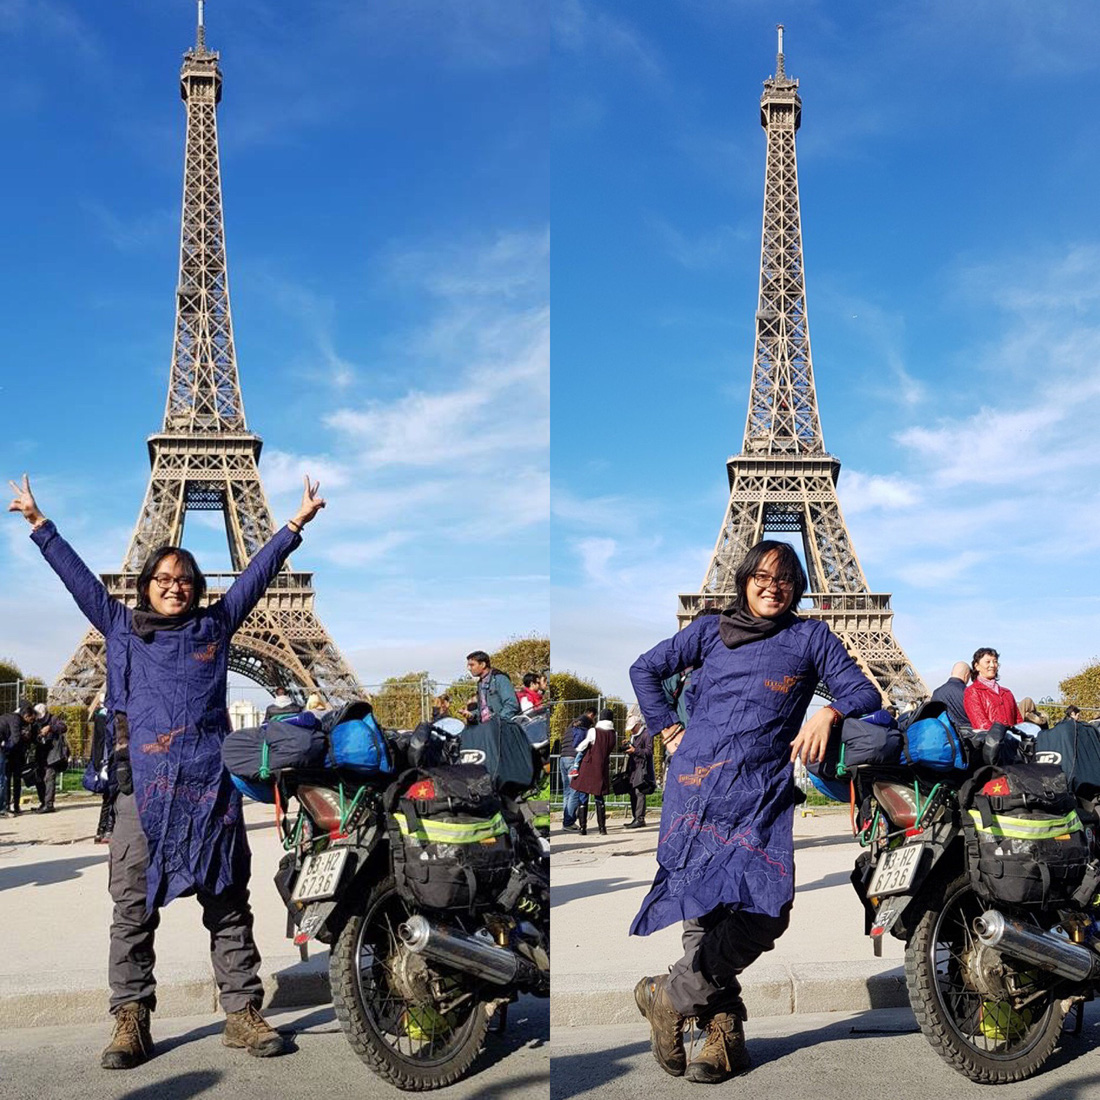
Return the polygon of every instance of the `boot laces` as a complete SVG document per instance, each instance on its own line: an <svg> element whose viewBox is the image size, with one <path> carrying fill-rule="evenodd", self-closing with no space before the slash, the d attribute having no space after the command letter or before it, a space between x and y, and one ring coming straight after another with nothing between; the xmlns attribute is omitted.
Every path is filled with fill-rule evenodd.
<svg viewBox="0 0 1100 1100"><path fill-rule="evenodd" d="M733 1072L729 1056L729 1041L734 1030L733 1024L729 1017L718 1016L707 1020L705 1024L706 1038L699 1057L707 1060L720 1058L727 1072Z"/></svg>
<svg viewBox="0 0 1100 1100"><path fill-rule="evenodd" d="M141 1031L139 1012L135 1009L131 1011L124 1007L116 1015L115 1029L113 1039L113 1044L124 1044L128 1046L135 1046L143 1050L145 1046Z"/></svg>

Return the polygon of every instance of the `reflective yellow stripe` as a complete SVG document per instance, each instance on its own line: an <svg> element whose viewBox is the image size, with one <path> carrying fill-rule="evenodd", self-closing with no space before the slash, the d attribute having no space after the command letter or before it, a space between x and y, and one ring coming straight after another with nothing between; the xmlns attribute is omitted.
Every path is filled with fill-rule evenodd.
<svg viewBox="0 0 1100 1100"><path fill-rule="evenodd" d="M396 811L394 817L403 836L413 835L422 842L460 844L479 843L507 833L507 826L500 813L495 814L492 818L465 823L420 818L420 828L413 833L409 830L406 816Z"/></svg>
<svg viewBox="0 0 1100 1100"><path fill-rule="evenodd" d="M1081 831L1082 827L1076 811L1071 811L1062 817L1039 820L1014 817L1002 814L996 814L990 827L983 826L981 815L978 811L971 809L969 813L978 832L994 837L1029 840L1054 839L1069 839L1068 834Z"/></svg>

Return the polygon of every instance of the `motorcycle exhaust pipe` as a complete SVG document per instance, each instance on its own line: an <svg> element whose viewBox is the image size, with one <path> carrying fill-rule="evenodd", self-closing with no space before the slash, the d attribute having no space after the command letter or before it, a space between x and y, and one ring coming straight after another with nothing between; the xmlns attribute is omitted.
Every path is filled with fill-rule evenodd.
<svg viewBox="0 0 1100 1100"><path fill-rule="evenodd" d="M1077 982L1085 982L1100 976L1100 957L1089 947L1071 942L1051 933L1042 931L1007 918L998 911L990 909L974 920L974 929L981 943L1060 977Z"/></svg>
<svg viewBox="0 0 1100 1100"><path fill-rule="evenodd" d="M510 950L461 931L432 924L422 915L414 915L399 927L398 933L405 946L412 952L497 985L531 984L537 981L538 971L533 965Z"/></svg>

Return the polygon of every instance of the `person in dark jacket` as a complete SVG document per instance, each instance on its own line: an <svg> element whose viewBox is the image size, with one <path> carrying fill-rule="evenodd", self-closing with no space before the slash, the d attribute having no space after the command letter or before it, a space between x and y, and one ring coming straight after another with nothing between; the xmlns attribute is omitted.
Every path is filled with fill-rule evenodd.
<svg viewBox="0 0 1100 1100"><path fill-rule="evenodd" d="M221 748L229 729L226 694L231 639L300 542L302 530L326 504L308 478L296 516L270 538L220 599L204 607L206 581L189 551L167 545L151 552L138 576L136 610L113 598L38 508L25 474L8 509L20 512L32 526L31 537L106 644L106 707L114 741L119 792L110 856L109 885L114 903L108 973L115 1030L100 1062L105 1069L128 1069L151 1056L150 1012L155 1008L154 939L160 908L179 896L196 893L211 940L212 961L227 1019L223 1043L261 1057L284 1052L285 1042L258 1013L263 993L248 897L250 856L239 794L223 765Z"/></svg>
<svg viewBox="0 0 1100 1100"><path fill-rule="evenodd" d="M607 835L605 797L610 791L609 763L616 741L613 720L602 717L587 734L578 747L578 755L584 753L577 767L577 774L572 780L572 790L580 795L577 818L580 835L587 835L588 796L592 796L595 804L598 832L602 835Z"/></svg>
<svg viewBox="0 0 1100 1100"><path fill-rule="evenodd" d="M749 1068L739 973L770 948L788 926L794 894L793 808L797 799L792 763L821 761L835 726L847 715L865 713L881 706L881 696L824 622L794 614L808 582L794 549L786 543L766 540L751 548L735 572L735 602L719 615L705 615L638 658L629 673L646 726L660 733L667 752L674 753L666 772L655 881L631 927L631 934L646 935L675 922L683 922L683 955L668 974L642 978L634 988L637 1007L650 1024L653 1055L668 1074L712 1084ZM661 686L670 675L693 666L687 731ZM700 1054L688 1066L682 1036L684 1020L694 1015L708 1034ZM805 720L810 701L822 681L834 701Z"/></svg>
<svg viewBox="0 0 1100 1100"><path fill-rule="evenodd" d="M648 731L639 713L630 715L627 721L628 744L625 751L628 757L627 773L630 786L632 820L624 824L623 828L637 828L646 826L646 796L655 789L655 780L653 760L653 737Z"/></svg>
<svg viewBox="0 0 1100 1100"><path fill-rule="evenodd" d="M35 709L30 703L24 703L15 712L0 715L0 816L5 817L10 813L18 814L22 787L22 773L25 767L25 753Z"/></svg>
<svg viewBox="0 0 1100 1100"><path fill-rule="evenodd" d="M106 789L102 792L101 811L94 839L96 844L109 842L114 829L115 813L115 802L118 792L117 781L112 777L114 749L112 734L102 692L94 703L92 713L93 735L90 757L90 761L95 771L100 774L106 773L108 781Z"/></svg>
<svg viewBox="0 0 1100 1100"><path fill-rule="evenodd" d="M39 803L33 813L53 813L58 775L64 772L70 755L65 735L68 726L59 716L50 714L45 704L40 703L35 706L35 719L32 725L32 740L34 755L34 774Z"/></svg>
<svg viewBox="0 0 1100 1100"><path fill-rule="evenodd" d="M970 730L970 720L965 709L964 696L973 671L970 664L964 661L958 661L953 666L948 680L933 691L931 696L932 700L944 703L948 714L957 730L965 732Z"/></svg>
<svg viewBox="0 0 1100 1100"><path fill-rule="evenodd" d="M269 721L302 713L302 707L291 698L285 689L280 688L272 703L267 706L264 716L264 721Z"/></svg>
<svg viewBox="0 0 1100 1100"><path fill-rule="evenodd" d="M569 831L580 830L577 821L577 811L580 804L580 794L572 789L572 775L578 746L586 737L594 722L594 713L585 712L574 721L566 732L561 746L559 760L559 773L562 784L563 797L562 828Z"/></svg>
<svg viewBox="0 0 1100 1100"><path fill-rule="evenodd" d="M515 690L507 674L491 667L491 659L488 653L478 650L467 655L467 668L477 683L478 720L486 723L494 714L504 719L510 719L520 713L520 707Z"/></svg>

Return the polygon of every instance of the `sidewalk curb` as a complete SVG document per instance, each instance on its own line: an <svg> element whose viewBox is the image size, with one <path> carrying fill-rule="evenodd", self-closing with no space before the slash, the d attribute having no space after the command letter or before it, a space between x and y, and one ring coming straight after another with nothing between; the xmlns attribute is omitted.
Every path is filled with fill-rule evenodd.
<svg viewBox="0 0 1100 1100"><path fill-rule="evenodd" d="M106 968L70 971L63 977L47 973L38 975L0 975L0 1015L7 1027L16 1028L83 1023L109 1019ZM323 951L303 962L298 955L275 956L264 960L261 970L264 992L263 1009L279 1009L323 1005L331 1002L328 972L328 951ZM157 968L157 1016L162 1018L215 1013L219 1011L217 986L211 970L164 965Z"/></svg>
<svg viewBox="0 0 1100 1100"><path fill-rule="evenodd" d="M895 965L884 970L880 961L824 963L813 966L758 963L742 977L743 996L750 1018L831 1012L852 1012L909 1006L903 967ZM640 1019L633 995L633 987L640 974L624 982L618 978L594 989L590 978L554 978L551 1002L551 1028L592 1026L595 1022L610 1024L634 1023Z"/></svg>

